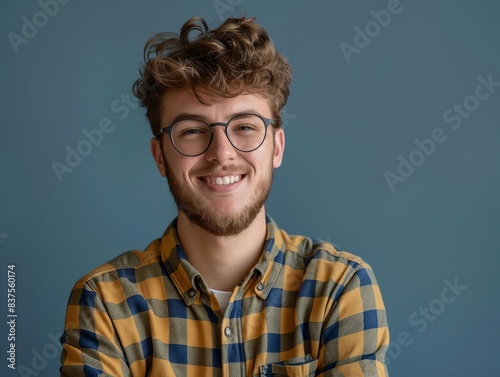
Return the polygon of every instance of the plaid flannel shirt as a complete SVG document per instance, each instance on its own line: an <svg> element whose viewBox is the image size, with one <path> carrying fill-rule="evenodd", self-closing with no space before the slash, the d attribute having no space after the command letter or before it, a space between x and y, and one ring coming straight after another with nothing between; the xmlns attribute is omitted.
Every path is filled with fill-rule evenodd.
<svg viewBox="0 0 500 377"><path fill-rule="evenodd" d="M216 299L200 275L188 261L176 236L176 219L172 222L161 239L153 241L144 251L127 252L91 272L76 283L68 301L65 330L61 338L63 348L60 371L62 376L243 376L388 376L384 358L389 342L389 333L383 301L371 268L360 258L348 253L337 251L332 245L300 236L289 236L267 217L267 237L262 257L233 293L228 308L222 313Z"/></svg>

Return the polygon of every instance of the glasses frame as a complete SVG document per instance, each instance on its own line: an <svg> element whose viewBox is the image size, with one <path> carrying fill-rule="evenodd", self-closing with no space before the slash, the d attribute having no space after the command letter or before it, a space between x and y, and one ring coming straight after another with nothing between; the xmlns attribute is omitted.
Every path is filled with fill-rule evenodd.
<svg viewBox="0 0 500 377"><path fill-rule="evenodd" d="M231 145L237 150L241 152L247 153L252 152L258 149L264 142L267 136L267 130L269 126L274 123L274 119L267 118L257 114L251 113L243 113L235 115L226 122L216 122L211 124L199 119L183 119L173 123L165 127L160 128L160 135L157 137L160 138L162 134L168 134L171 142L177 152L185 156L190 157L195 157L203 154L209 149L211 144L213 140L214 134L213 127L220 126L224 127L224 132ZM206 124L210 130L210 140L206 148L202 152L195 154L187 154L180 151L175 144L172 135L172 131L176 124L184 121L188 121L191 120L197 121ZM235 146L228 133L228 124L234 119L243 116L250 116L248 115L259 117L263 122L265 127L264 136L262 140L259 145L255 148L250 150L242 150Z"/></svg>

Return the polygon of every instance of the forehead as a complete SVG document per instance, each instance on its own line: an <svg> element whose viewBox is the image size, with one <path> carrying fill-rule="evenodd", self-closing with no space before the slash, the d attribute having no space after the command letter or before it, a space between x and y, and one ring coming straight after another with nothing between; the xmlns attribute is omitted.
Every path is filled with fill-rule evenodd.
<svg viewBox="0 0 500 377"><path fill-rule="evenodd" d="M189 113L206 119L210 121L224 121L239 113L250 112L267 117L272 117L271 107L268 100L260 94L242 94L235 97L228 98L217 96L212 96L202 93L198 93L199 99L191 88L185 89L171 89L167 91L162 99L162 110L161 118L162 124L167 124L173 120L178 114Z"/></svg>

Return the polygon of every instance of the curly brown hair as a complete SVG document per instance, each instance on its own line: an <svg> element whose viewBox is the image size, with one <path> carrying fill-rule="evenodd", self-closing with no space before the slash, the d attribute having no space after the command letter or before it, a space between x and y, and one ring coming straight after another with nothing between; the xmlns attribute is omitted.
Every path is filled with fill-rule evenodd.
<svg viewBox="0 0 500 377"><path fill-rule="evenodd" d="M172 33L159 33L148 40L144 49L144 59L145 63L140 71L140 78L133 84L133 92L146 111L153 135L159 137L161 125L162 99L168 89L192 88L199 101L205 103L199 95L204 94L214 99L218 97L230 98L246 93L263 95L269 102L274 120L274 127L281 127L281 118L280 113L288 98L291 78L291 69L285 57L278 53L263 27L254 22L255 18L229 18L216 29L210 31L204 19L196 17L187 21L183 26L179 35ZM200 32L197 38L190 40L190 33L196 30Z"/></svg>

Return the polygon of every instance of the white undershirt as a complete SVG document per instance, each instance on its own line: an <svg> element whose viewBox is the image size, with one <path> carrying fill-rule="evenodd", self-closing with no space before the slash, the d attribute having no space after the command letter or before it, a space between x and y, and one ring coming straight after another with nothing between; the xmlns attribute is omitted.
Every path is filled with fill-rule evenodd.
<svg viewBox="0 0 500 377"><path fill-rule="evenodd" d="M218 301L221 311L224 313L229 303L229 301L233 292L222 291L214 290L216 289L211 289Z"/></svg>

